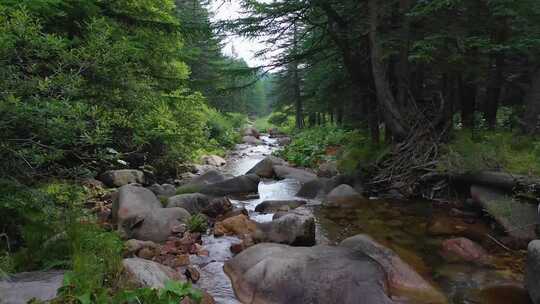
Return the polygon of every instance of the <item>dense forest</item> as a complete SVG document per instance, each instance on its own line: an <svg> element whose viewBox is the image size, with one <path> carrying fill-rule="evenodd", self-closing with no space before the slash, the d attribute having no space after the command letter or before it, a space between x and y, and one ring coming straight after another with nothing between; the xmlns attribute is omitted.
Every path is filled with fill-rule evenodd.
<svg viewBox="0 0 540 304"><path fill-rule="evenodd" d="M64 303L354 303L389 303L405 299L405 303L540 303L540 248L536 231L540 189L540 0L0 0L0 289L0 303L24 303L31 299ZM256 66L236 53L233 37L265 46L253 54L262 63ZM238 9L223 20L215 17L217 10ZM316 279L318 272L328 273L328 283ZM464 277L486 278L480 283L465 281ZM54 286L44 275L61 278ZM287 274L292 272L302 278L300 284ZM449 270L457 261L467 266ZM27 272L34 280L17 278ZM330 291L344 287L342 295ZM364 284L353 288L350 280ZM362 258L350 253L362 250ZM483 268L500 270L495 275ZM41 288L28 288L27 281ZM215 245L225 235L224 245Z"/></svg>

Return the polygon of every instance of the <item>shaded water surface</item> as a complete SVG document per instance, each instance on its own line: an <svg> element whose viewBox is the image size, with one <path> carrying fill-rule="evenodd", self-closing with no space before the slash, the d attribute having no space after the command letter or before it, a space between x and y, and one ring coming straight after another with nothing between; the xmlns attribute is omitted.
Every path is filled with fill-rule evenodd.
<svg viewBox="0 0 540 304"><path fill-rule="evenodd" d="M417 201L393 202L378 200L372 200L359 204L358 208L352 210L326 209L319 206L320 202L310 201L308 206L316 217L318 243L336 244L348 237L362 233L367 234L392 249L426 279L442 290L452 304L526 304L531 303L522 285L523 279L523 253L506 251L498 246L488 238L486 234L495 235L487 224L478 219L460 219L448 215L448 211L435 208L428 202ZM199 261L202 277L201 286L209 291L215 298L217 303L233 304L239 302L235 299L230 282L222 270L223 262L232 257L229 251L230 245L240 240L233 238L216 239L207 236L204 240L205 247L210 250L210 257L204 261ZM492 262L483 266L471 264L448 263L440 256L439 252L443 241L454 236L465 236L481 244L493 257ZM250 217L258 222L271 221L272 215L257 214L254 209L261 202L267 200L292 199L300 186L299 182L292 180L277 181L263 180L259 186L259 198L247 200L234 200L233 204L246 208L250 213ZM263 136L264 145L253 147L239 145L233 153L225 171L234 175L244 174L267 155L273 153L275 141Z"/></svg>

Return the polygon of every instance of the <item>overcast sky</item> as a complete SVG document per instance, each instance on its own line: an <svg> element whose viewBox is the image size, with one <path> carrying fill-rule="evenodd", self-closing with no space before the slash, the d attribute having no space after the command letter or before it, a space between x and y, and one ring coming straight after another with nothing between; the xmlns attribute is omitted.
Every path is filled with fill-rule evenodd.
<svg viewBox="0 0 540 304"><path fill-rule="evenodd" d="M269 61L267 58L256 58L254 53L264 48L264 44L257 40L243 38L236 36L230 36L226 41L226 45L224 53L228 55L232 55L232 48L234 47L235 52L248 63L249 66L253 67L263 65ZM241 15L241 8L238 0L212 0L211 10L213 11L215 20L229 20L237 18Z"/></svg>

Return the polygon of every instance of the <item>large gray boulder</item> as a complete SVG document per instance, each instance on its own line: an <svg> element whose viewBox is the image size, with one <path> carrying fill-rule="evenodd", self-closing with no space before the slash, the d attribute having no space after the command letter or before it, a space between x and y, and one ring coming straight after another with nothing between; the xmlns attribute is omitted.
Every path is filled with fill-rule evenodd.
<svg viewBox="0 0 540 304"><path fill-rule="evenodd" d="M221 172L214 169L212 169L193 179L186 184L186 186L198 186L212 184L224 181L228 179L228 176L225 175Z"/></svg>
<svg viewBox="0 0 540 304"><path fill-rule="evenodd" d="M327 178L323 177L312 180L302 185L296 196L300 197L309 198L313 199L319 196L323 196L327 194L339 185L344 184L354 185L355 183L354 178L344 175L338 175L331 178Z"/></svg>
<svg viewBox="0 0 540 304"><path fill-rule="evenodd" d="M198 193L191 193L189 194L183 194L174 196L169 198L167 202L167 208L172 208L177 207L182 208L186 210L191 214L203 213L201 212L210 206L211 198L206 195Z"/></svg>
<svg viewBox="0 0 540 304"><path fill-rule="evenodd" d="M277 178L282 179L293 179L298 181L303 184L311 181L317 179L317 176L313 173L303 169L294 168L288 166L276 165L274 167L274 171Z"/></svg>
<svg viewBox="0 0 540 304"><path fill-rule="evenodd" d="M492 216L497 223L504 228L507 234L525 246L530 241L536 239L536 226L538 219L538 213L536 205L521 202L513 198L510 194L491 188L473 185L471 188L471 194L473 201L481 206L485 212Z"/></svg>
<svg viewBox="0 0 540 304"><path fill-rule="evenodd" d="M339 207L341 208L354 207L360 203L364 200L363 196L350 186L345 184L342 184L333 189L326 197L326 198L323 202L323 206L330 207Z"/></svg>
<svg viewBox="0 0 540 304"><path fill-rule="evenodd" d="M257 138L261 137L260 136L260 133L256 128L252 127L249 127L245 128L243 133L245 137L246 136L251 136Z"/></svg>
<svg viewBox="0 0 540 304"><path fill-rule="evenodd" d="M160 202L153 192L145 188L129 185L127 185L120 188L118 198L113 204L112 213L113 219L118 225L118 229L122 237L129 239L136 239L146 241L161 242L166 241L169 236L173 233L174 228L186 222L190 215L185 209L179 208L163 208Z"/></svg>
<svg viewBox="0 0 540 304"><path fill-rule="evenodd" d="M154 193L148 189L139 186L129 185L124 185L118 191L118 195L117 199L113 201L112 210L112 215L113 221L117 222L119 226L123 225L125 221L127 221L137 217L144 218L144 216L152 210L162 208L162 205Z"/></svg>
<svg viewBox="0 0 540 304"><path fill-rule="evenodd" d="M257 164L245 174L255 174L262 178L271 178L275 177L274 166L279 165L286 165L286 162L282 159L272 156L268 156Z"/></svg>
<svg viewBox="0 0 540 304"><path fill-rule="evenodd" d="M171 280L182 281L186 281L185 277L178 272L171 268L155 262L138 258L129 258L122 261L123 268L122 275L122 284L132 288L153 288L157 289L164 288L166 282Z"/></svg>
<svg viewBox="0 0 540 304"><path fill-rule="evenodd" d="M186 223L191 216L185 209L179 208L161 208L153 210L145 215L142 219L136 222L132 223L132 225L127 227L125 225L121 231L126 238L131 239L136 239L146 241L152 241L158 243L167 241L168 237L174 234L176 228Z"/></svg>
<svg viewBox="0 0 540 304"><path fill-rule="evenodd" d="M103 183L109 187L121 187L125 185L131 184L133 183L144 184L145 181L143 172L138 170L126 169L121 170L112 170L104 172L100 177L100 179Z"/></svg>
<svg viewBox="0 0 540 304"><path fill-rule="evenodd" d="M262 144L262 141L253 136L244 136L242 140L243 140L244 143L251 145L258 145Z"/></svg>
<svg viewBox="0 0 540 304"><path fill-rule="evenodd" d="M274 200L272 201L265 201L256 206L255 211L261 213L271 213L287 211L300 207L306 204L307 202L303 200Z"/></svg>
<svg viewBox="0 0 540 304"><path fill-rule="evenodd" d="M525 272L525 284L529 294L532 300L535 304L540 304L540 240L531 241L528 246L527 257Z"/></svg>
<svg viewBox="0 0 540 304"><path fill-rule="evenodd" d="M351 249L356 252L364 254L368 256L379 264L386 274L386 280L391 291L398 294L407 294L413 301L417 296L420 303L446 303L446 297L438 290L425 280L411 267L402 260L396 253L373 240L372 238L366 235L359 235L343 240L339 246ZM414 301L410 303L418 303Z"/></svg>
<svg viewBox="0 0 540 304"><path fill-rule="evenodd" d="M316 236L315 232L316 228L314 218L306 209L304 213L299 209L292 212L281 215L272 221L271 222L259 223L257 226L262 233L259 237L266 242L286 244L294 246L311 246L315 245L315 240Z"/></svg>
<svg viewBox="0 0 540 304"><path fill-rule="evenodd" d="M16 274L5 279L0 279L0 304L25 304L34 299L44 302L54 299L57 295L57 291L63 284L64 271L48 271L44 272L28 272Z"/></svg>
<svg viewBox="0 0 540 304"><path fill-rule="evenodd" d="M335 176L339 174L338 166L336 161L328 161L330 162L325 162L321 164L317 170L317 176L322 177L330 178Z"/></svg>
<svg viewBox="0 0 540 304"><path fill-rule="evenodd" d="M386 293L387 288L385 274L380 266L373 260L367 256L344 247L319 246L311 247L294 247L278 244L264 243L250 247L225 263L224 270L231 280L233 287L238 298L242 303L272 303L276 304L305 303L321 304L326 303L357 304L388 304L393 303Z"/></svg>
<svg viewBox="0 0 540 304"><path fill-rule="evenodd" d="M224 181L212 184L202 186L198 192L209 195L214 196L225 196L233 194L244 194L258 192L258 187L260 180L258 176L253 174L249 174L232 178Z"/></svg>

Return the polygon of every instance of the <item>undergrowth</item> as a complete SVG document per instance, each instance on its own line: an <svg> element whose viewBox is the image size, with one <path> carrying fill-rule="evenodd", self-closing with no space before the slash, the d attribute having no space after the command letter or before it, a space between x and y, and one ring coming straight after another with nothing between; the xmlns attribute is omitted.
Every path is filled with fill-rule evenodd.
<svg viewBox="0 0 540 304"><path fill-rule="evenodd" d="M443 155L439 163L439 170L455 174L485 170L503 170L508 172L517 174L540 175L540 142L528 136L516 134L510 131L475 131L474 133L469 130L461 130L455 132L454 136L450 142L443 147Z"/></svg>
<svg viewBox="0 0 540 304"><path fill-rule="evenodd" d="M377 146L372 144L366 135L359 131L351 131L329 126L321 126L303 130L294 135L292 143L284 149L277 152L279 156L298 166L316 168L320 163L328 161L337 161L340 171L346 173L353 173L360 165L365 166L369 165L381 155L386 149L383 145Z"/></svg>

